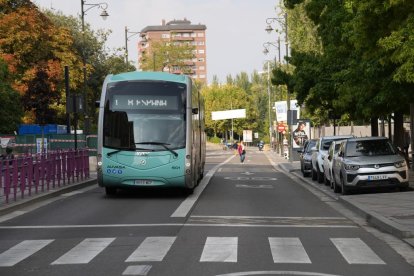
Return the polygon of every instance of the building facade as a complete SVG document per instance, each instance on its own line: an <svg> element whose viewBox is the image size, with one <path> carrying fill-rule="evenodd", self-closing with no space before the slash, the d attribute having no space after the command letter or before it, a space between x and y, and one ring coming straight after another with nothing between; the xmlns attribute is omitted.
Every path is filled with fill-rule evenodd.
<svg viewBox="0 0 414 276"><path fill-rule="evenodd" d="M144 56L148 58L152 55L151 47L155 42L176 43L176 44L185 43L194 46L193 57L191 60L186 60L185 63L188 68L187 73L189 75L194 79L207 84L207 66L206 43L206 26L201 24L191 24L191 21L184 18L184 20L173 20L167 23L163 19L161 25L151 26L147 26L141 30L140 39L138 45L138 49L139 53L138 58L138 66L140 71ZM173 66L173 68L164 68L163 71L180 74L183 71Z"/></svg>

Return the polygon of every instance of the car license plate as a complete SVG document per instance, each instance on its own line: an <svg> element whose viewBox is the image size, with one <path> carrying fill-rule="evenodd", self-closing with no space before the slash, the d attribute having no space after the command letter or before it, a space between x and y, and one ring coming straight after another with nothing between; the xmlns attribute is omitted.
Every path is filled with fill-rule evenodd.
<svg viewBox="0 0 414 276"><path fill-rule="evenodd" d="M368 180L381 180L388 179L388 176L386 175L369 175L368 178Z"/></svg>
<svg viewBox="0 0 414 276"><path fill-rule="evenodd" d="M140 179L139 180L135 180L135 185L148 185L152 184L152 180Z"/></svg>

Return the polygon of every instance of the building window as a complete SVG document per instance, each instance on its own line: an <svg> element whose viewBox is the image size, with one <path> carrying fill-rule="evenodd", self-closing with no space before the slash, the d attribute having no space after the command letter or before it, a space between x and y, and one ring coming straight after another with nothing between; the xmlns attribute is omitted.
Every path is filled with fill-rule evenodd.
<svg viewBox="0 0 414 276"><path fill-rule="evenodd" d="M199 66L199 70L205 70L205 66Z"/></svg>
<svg viewBox="0 0 414 276"><path fill-rule="evenodd" d="M199 54L204 54L205 52L205 50L203 49L201 49L199 50L198 51Z"/></svg>
<svg viewBox="0 0 414 276"><path fill-rule="evenodd" d="M198 58L198 62L204 62L204 58Z"/></svg>
<svg viewBox="0 0 414 276"><path fill-rule="evenodd" d="M190 37L190 34L188 33L183 33L183 37L187 37L186 38Z"/></svg>
<svg viewBox="0 0 414 276"><path fill-rule="evenodd" d="M162 34L162 38L170 38L170 34Z"/></svg>
<svg viewBox="0 0 414 276"><path fill-rule="evenodd" d="M196 37L196 33L191 33L191 37Z"/></svg>
<svg viewBox="0 0 414 276"><path fill-rule="evenodd" d="M197 33L197 36L200 37L204 37L204 33Z"/></svg>
<svg viewBox="0 0 414 276"><path fill-rule="evenodd" d="M204 41L200 41L199 40L198 45L201 46L205 45Z"/></svg>
<svg viewBox="0 0 414 276"><path fill-rule="evenodd" d="M207 77L203 74L202 74L198 76L200 77L198 78L203 79Z"/></svg>

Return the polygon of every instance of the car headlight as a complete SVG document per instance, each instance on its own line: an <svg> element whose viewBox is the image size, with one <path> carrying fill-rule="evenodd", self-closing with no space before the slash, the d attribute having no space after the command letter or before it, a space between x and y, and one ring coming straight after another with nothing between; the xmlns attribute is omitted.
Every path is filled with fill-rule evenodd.
<svg viewBox="0 0 414 276"><path fill-rule="evenodd" d="M349 164L345 164L344 166L345 170L354 171L358 170L360 167L359 165Z"/></svg>
<svg viewBox="0 0 414 276"><path fill-rule="evenodd" d="M405 160L403 161L399 161L394 163L394 166L397 168L405 167L406 165L406 161Z"/></svg>

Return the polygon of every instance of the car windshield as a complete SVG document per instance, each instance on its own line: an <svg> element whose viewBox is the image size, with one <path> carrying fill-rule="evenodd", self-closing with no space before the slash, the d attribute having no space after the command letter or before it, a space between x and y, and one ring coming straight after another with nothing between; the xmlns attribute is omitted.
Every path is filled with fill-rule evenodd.
<svg viewBox="0 0 414 276"><path fill-rule="evenodd" d="M369 156L392 155L396 154L395 148L392 145L388 140L363 140L361 141L348 141L346 148L346 156L348 157Z"/></svg>
<svg viewBox="0 0 414 276"><path fill-rule="evenodd" d="M305 152L307 153L311 152L311 150L316 144L316 140L310 140L307 144Z"/></svg>

